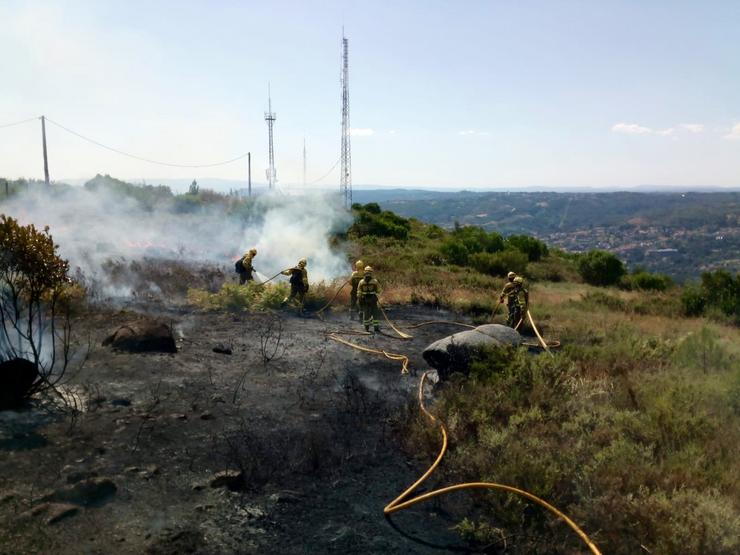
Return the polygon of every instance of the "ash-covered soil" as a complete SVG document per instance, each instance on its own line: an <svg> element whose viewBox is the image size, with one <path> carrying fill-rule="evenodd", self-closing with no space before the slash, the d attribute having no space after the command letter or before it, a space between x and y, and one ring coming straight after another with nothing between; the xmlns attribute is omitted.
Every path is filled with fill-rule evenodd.
<svg viewBox="0 0 740 555"><path fill-rule="evenodd" d="M362 329L342 311L327 315L325 321L288 311L271 314L208 314L158 305L156 317L172 324L179 349L176 354L124 353L100 346L103 340L121 326L153 315L151 305L124 310L96 312L77 323L77 334L90 336L91 351L83 368L72 372L64 390L67 404L76 404L80 411L62 410L60 404L38 403L21 412L0 412L0 553L205 553L438 553L468 551L451 528L464 514L447 514L437 502L424 504L397 514L390 523L381 509L418 477L431 461L403 451L402 430L415 414L416 388L424 363L420 352L432 341L459 329L435 325L413 330L414 340L405 341L389 336L344 336L355 343L410 355L412 375L401 376L399 363L333 342L325 336L331 330ZM390 308L389 315L400 326L423 321L455 318L427 307Z"/></svg>

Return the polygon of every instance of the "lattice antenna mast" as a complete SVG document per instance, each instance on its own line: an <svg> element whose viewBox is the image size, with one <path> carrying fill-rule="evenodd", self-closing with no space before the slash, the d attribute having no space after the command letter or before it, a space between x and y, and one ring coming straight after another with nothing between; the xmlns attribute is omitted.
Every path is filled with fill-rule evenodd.
<svg viewBox="0 0 740 555"><path fill-rule="evenodd" d="M340 158L341 162L340 192L344 198L345 208L350 209L352 205L351 153L350 126L349 80L348 41L343 32L342 41L342 70L341 77L342 99L342 127L341 150Z"/></svg>
<svg viewBox="0 0 740 555"><path fill-rule="evenodd" d="M276 114L272 112L271 105L271 96L270 85L268 82L268 110L265 114L264 117L268 127L269 155L269 166L266 171L266 175L268 183L268 187L271 191L273 189L277 180L274 159L273 136L273 126L276 119Z"/></svg>

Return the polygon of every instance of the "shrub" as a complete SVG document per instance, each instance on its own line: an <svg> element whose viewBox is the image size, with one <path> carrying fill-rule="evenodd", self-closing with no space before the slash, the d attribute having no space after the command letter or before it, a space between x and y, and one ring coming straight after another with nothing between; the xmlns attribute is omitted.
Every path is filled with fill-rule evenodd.
<svg viewBox="0 0 740 555"><path fill-rule="evenodd" d="M539 260L548 255L548 248L545 243L533 237L526 235L511 235L506 240L506 244L526 254L530 262Z"/></svg>
<svg viewBox="0 0 740 555"><path fill-rule="evenodd" d="M734 324L740 324L740 276L735 276L724 270L718 270L713 272L706 272L701 275L701 284L690 284L685 287L681 297L684 313L689 316L697 316L705 314L708 310L713 310L731 319Z"/></svg>
<svg viewBox="0 0 740 555"><path fill-rule="evenodd" d="M625 273L625 269L623 263L614 254L600 250L592 250L578 257L578 270L584 281L592 285L605 286L617 284Z"/></svg>
<svg viewBox="0 0 740 555"><path fill-rule="evenodd" d="M739 435L740 376L729 372L700 373L702 357L683 367L686 354L698 344L681 345L674 354L681 367L671 366L674 350L671 342L645 337L638 331L626 326L612 330L607 341L591 347L570 347L554 357L532 357L520 349L492 349L484 352L473 364L468 378L458 377L452 386L440 388L435 410L449 431L450 447L442 466L445 486L462 482L491 481L513 485L539 496L565 512L591 536L604 553L630 554L649 549L652 553L704 553L722 555L736 552L740 543L740 512L736 504L738 463L735 453ZM580 553L584 547L562 522L554 522L546 512L519 497L471 492L476 511L456 527L464 538L481 545L505 539L512 553ZM726 359L700 335L695 339L710 350L717 366L727 367ZM416 446L434 455L439 444L431 444L415 429Z"/></svg>
<svg viewBox="0 0 740 555"><path fill-rule="evenodd" d="M513 271L518 274L522 274L526 272L528 258L526 254L514 249L508 249L503 251L495 253L480 252L475 254L470 257L470 263L473 268L480 272L488 275L497 276L506 275L509 271Z"/></svg>
<svg viewBox="0 0 740 555"><path fill-rule="evenodd" d="M356 204L353 206L355 213L355 222L350 228L348 232L354 236L360 238L368 236L389 237L402 240L407 240L411 225L409 220L401 217L389 211L381 211L379 206L375 203L371 203L363 206Z"/></svg>
<svg viewBox="0 0 740 555"><path fill-rule="evenodd" d="M642 270L623 276L620 286L627 290L641 290L664 291L673 285L672 279L666 275L652 273Z"/></svg>
<svg viewBox="0 0 740 555"><path fill-rule="evenodd" d="M440 248L440 252L448 263L463 266L468 265L469 255L469 251L462 242L454 238L450 238L444 242Z"/></svg>
<svg viewBox="0 0 740 555"><path fill-rule="evenodd" d="M281 283L270 283L263 285L250 282L244 285L230 283L224 284L218 292L212 293L197 289L189 289L187 293L188 302L204 310L213 311L224 311L239 312L253 310L259 311L279 307L280 303L289 291L288 285Z"/></svg>
<svg viewBox="0 0 740 555"><path fill-rule="evenodd" d="M34 394L54 387L61 379L69 363L70 347L70 310L80 302L80 291L69 287L69 263L60 257L48 227L41 232L32 225L21 226L15 219L0 214L0 362L16 359L25 359L36 367L39 374L24 394L26 399Z"/></svg>
<svg viewBox="0 0 740 555"><path fill-rule="evenodd" d="M453 238L462 243L470 254L474 254L480 252L489 252L491 253L501 251L506 247L502 236L494 231L489 233L479 227L473 226L467 226L463 227L457 226L452 234Z"/></svg>

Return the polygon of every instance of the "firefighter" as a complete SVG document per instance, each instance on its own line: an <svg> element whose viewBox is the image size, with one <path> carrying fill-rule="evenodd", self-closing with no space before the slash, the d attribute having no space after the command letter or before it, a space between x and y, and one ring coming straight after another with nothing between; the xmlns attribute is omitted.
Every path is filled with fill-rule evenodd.
<svg viewBox="0 0 740 555"><path fill-rule="evenodd" d="M281 304L283 307L296 298L299 304L299 310L302 314L306 294L309 289L308 277L306 269L307 261L303 257L295 267L283 271L282 274L290 277L289 281L291 288L290 295L283 300Z"/></svg>
<svg viewBox="0 0 740 555"><path fill-rule="evenodd" d="M517 276L513 272L509 272L508 276L509 280L505 285L500 295L499 302L503 302L506 299L508 310L507 326L515 328L523 318L528 308L529 298L528 290L524 286L524 281L521 276ZM520 301L523 296L524 302Z"/></svg>
<svg viewBox="0 0 740 555"><path fill-rule="evenodd" d="M364 276L358 285L358 296L361 312L363 316L363 323L366 331L369 331L370 325L373 325L375 331L380 331L379 322L379 306L378 297L380 293L380 287L378 281L373 276L373 268L367 265L364 269Z"/></svg>
<svg viewBox="0 0 740 555"><path fill-rule="evenodd" d="M239 275L239 282L241 286L248 281L254 281L253 273L254 269L252 263L253 258L257 255L257 250L253 248L248 251L236 262L235 267L236 271Z"/></svg>
<svg viewBox="0 0 740 555"><path fill-rule="evenodd" d="M351 287L350 298L350 319L354 320L356 313L359 319L361 313L358 304L358 298L357 294L358 290L358 286L363 277L363 273L364 265L363 261L359 260L355 262L355 270L352 272L350 280Z"/></svg>

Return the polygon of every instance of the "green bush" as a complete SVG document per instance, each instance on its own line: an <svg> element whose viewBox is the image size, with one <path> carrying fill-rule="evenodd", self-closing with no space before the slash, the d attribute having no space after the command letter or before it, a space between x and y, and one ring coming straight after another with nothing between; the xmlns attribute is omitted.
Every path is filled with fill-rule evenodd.
<svg viewBox="0 0 740 555"><path fill-rule="evenodd" d="M190 303L204 310L213 311L222 311L239 312L253 310L257 311L278 308L280 303L289 291L289 286L283 283L271 283L264 285L249 282L244 285L230 283L224 284L218 292L214 293L196 289L188 289L187 298Z"/></svg>
<svg viewBox="0 0 740 555"><path fill-rule="evenodd" d="M401 217L389 211L381 211L377 203L371 203L363 206L358 204L353 206L355 214L355 221L348 231L351 235L357 238L362 238L367 236L388 237L403 240L407 239L411 228L411 224L409 220Z"/></svg>
<svg viewBox="0 0 740 555"><path fill-rule="evenodd" d="M683 310L685 315L694 317L703 315L706 304L706 300L700 286L693 284L687 284L682 291L681 300Z"/></svg>
<svg viewBox="0 0 740 555"><path fill-rule="evenodd" d="M650 273L642 270L623 276L619 286L627 290L640 290L665 291L674 284L672 280L668 275Z"/></svg>
<svg viewBox="0 0 740 555"><path fill-rule="evenodd" d="M701 284L690 284L684 287L681 298L684 313L688 316L700 316L712 310L728 318L736 325L740 324L740 276L735 276L724 270L718 270L713 272L706 272L701 275Z"/></svg>
<svg viewBox="0 0 740 555"><path fill-rule="evenodd" d="M598 286L607 286L617 284L625 273L625 269L623 264L619 258L613 254L606 251L598 250L592 250L579 256L578 261L578 271L586 283Z"/></svg>
<svg viewBox="0 0 740 555"><path fill-rule="evenodd" d="M545 243L533 237L526 235L511 235L506 240L506 244L526 254L527 254L529 262L538 261L548 255L548 248Z"/></svg>
<svg viewBox="0 0 740 555"><path fill-rule="evenodd" d="M608 338L596 346L570 347L554 357L532 357L523 350L495 349L484 352L473 364L468 378L456 377L454 385L441 388L434 409L449 431L450 447L442 467L444 484L489 480L515 486L539 496L565 512L588 533L604 553L631 554L645 551L670 554L695 553L723 555L736 552L740 546L740 509L734 501L740 492L736 477L740 469L735 447L740 439L740 374L725 371L706 374L702 368L702 358L686 360L688 352L709 348L717 366L727 367L726 354L702 334L675 349L671 342L643 336L639 331L626 326L610 330ZM458 533L475 544L486 545L505 537L512 553L581 553L585 548L569 528L523 498L499 493L471 493L477 511L457 525ZM413 437L419 438L416 448L427 449L432 458L439 446L415 430Z"/></svg>
<svg viewBox="0 0 740 555"><path fill-rule="evenodd" d="M469 259L469 263L473 268L482 273L493 276L499 276L506 275L509 271L513 271L519 274L525 273L527 267L528 259L526 254L514 249L508 249L503 251L495 253L480 252L472 255Z"/></svg>
<svg viewBox="0 0 740 555"><path fill-rule="evenodd" d="M463 266L467 265L469 260L469 251L461 241L453 238L449 238L440 246L440 252L444 258L448 263Z"/></svg>
<svg viewBox="0 0 740 555"><path fill-rule="evenodd" d="M484 229L474 226L467 226L463 227L457 226L451 236L456 240L462 243L470 254L474 254L480 252L487 252L491 253L500 251L505 248L505 243L503 237L499 234L495 232L488 233Z"/></svg>

